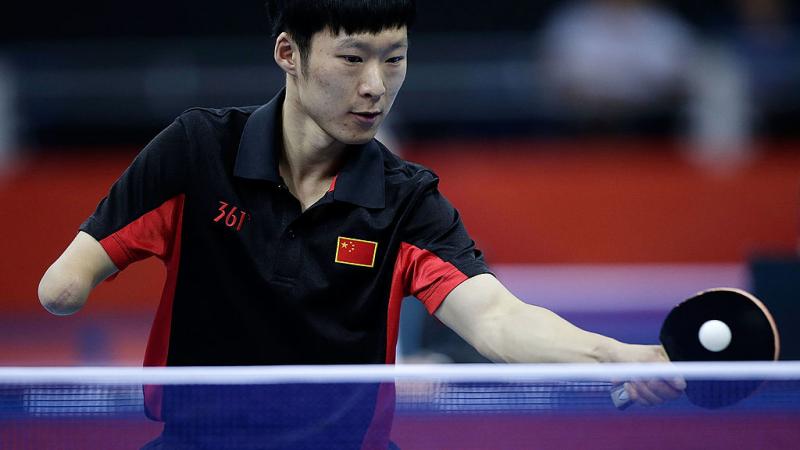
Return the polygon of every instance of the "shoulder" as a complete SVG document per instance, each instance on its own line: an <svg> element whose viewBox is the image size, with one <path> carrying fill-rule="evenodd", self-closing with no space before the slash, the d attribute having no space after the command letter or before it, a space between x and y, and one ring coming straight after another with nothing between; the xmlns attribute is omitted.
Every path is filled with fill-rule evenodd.
<svg viewBox="0 0 800 450"><path fill-rule="evenodd" d="M387 188L421 190L428 188L434 188L438 185L439 177L430 169L420 164L404 160L400 157L389 150L381 142L376 141L383 157L384 165L384 171Z"/></svg>
<svg viewBox="0 0 800 450"><path fill-rule="evenodd" d="M261 105L253 106L215 108L205 107L193 107L186 110L177 117L175 122L181 126L185 133L186 151L195 158L208 159L202 164L207 164L213 161L219 161L227 167L232 165L247 122L252 115Z"/></svg>
<svg viewBox="0 0 800 450"><path fill-rule="evenodd" d="M175 120L181 123L189 134L208 133L216 133L235 132L236 130L240 133L251 114L260 106L245 106L243 107L227 107L221 108L193 107L186 110Z"/></svg>

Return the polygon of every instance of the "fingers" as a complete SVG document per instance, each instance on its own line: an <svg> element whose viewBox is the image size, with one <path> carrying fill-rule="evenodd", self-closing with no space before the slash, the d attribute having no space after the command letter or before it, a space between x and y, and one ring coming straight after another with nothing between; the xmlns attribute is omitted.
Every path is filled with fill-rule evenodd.
<svg viewBox="0 0 800 450"><path fill-rule="evenodd" d="M632 401L645 406L652 406L663 402L641 382L628 382L626 385L626 389Z"/></svg>
<svg viewBox="0 0 800 450"><path fill-rule="evenodd" d="M681 392L685 390L686 388L686 381L681 377L677 377L667 380L663 380L666 382L674 389Z"/></svg>
<svg viewBox="0 0 800 450"><path fill-rule="evenodd" d="M668 379L638 380L629 381L625 383L625 389L631 401L644 405L656 405L679 397L686 388L686 382L682 377L678 376ZM663 346L659 345L633 345L628 347L631 351L624 361L643 363L647 362L658 363L666 363L670 362L669 358Z"/></svg>
<svg viewBox="0 0 800 450"><path fill-rule="evenodd" d="M659 398L663 400L673 400L679 397L682 393L682 389L678 389L668 381L664 380L651 380L646 383L649 390Z"/></svg>
<svg viewBox="0 0 800 450"><path fill-rule="evenodd" d="M675 390L681 391L685 390L686 386L685 380L681 377L676 377L674 378L661 380ZM667 354L663 346L659 345L651 346L655 354L655 361L660 362L670 362Z"/></svg>
<svg viewBox="0 0 800 450"><path fill-rule="evenodd" d="M631 400L640 404L647 406L658 405L668 400L672 400L678 398L685 387L685 382L682 380L672 380L668 381L662 380L639 380L625 383L625 389ZM683 382L682 387L678 381Z"/></svg>

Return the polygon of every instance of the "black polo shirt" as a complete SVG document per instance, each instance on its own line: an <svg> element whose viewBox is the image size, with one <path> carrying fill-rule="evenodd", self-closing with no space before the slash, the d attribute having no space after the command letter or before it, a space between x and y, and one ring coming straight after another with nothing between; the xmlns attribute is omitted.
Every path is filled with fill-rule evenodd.
<svg viewBox="0 0 800 450"><path fill-rule="evenodd" d="M458 283L488 270L453 207L437 190L438 178L428 169L399 159L376 140L347 148L345 162L328 193L306 211L284 186L277 167L282 145L281 110L284 92L262 107L187 110L149 144L116 182L81 229L99 241L119 270L150 255L165 261L167 277L145 357L145 365L253 365L290 364L394 363L401 298L412 294L420 299L431 314Z"/></svg>

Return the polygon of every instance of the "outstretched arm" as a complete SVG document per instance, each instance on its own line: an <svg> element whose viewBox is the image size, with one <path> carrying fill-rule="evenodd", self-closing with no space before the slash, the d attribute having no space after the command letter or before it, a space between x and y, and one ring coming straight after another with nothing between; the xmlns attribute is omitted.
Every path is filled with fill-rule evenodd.
<svg viewBox="0 0 800 450"><path fill-rule="evenodd" d="M91 290L98 284L109 276L117 272L117 268L113 263L99 242L87 233L81 231L57 260L47 269L38 286L38 294L40 302L49 312L58 315L67 315L75 313L84 305Z"/></svg>
<svg viewBox="0 0 800 450"><path fill-rule="evenodd" d="M580 329L551 311L543 308L527 304L519 300L491 275L483 274L468 279L453 290L437 310L435 314L438 319L455 331L487 358L496 362L668 362L667 356L660 345L635 345L623 343L608 337ZM648 405L678 396L686 384L681 380L628 383L628 391L632 399Z"/></svg>

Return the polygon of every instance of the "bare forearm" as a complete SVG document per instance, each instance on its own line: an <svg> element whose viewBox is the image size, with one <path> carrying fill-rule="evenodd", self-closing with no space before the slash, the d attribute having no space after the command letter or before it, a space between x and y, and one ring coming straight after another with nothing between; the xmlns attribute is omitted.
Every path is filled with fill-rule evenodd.
<svg viewBox="0 0 800 450"><path fill-rule="evenodd" d="M484 356L495 362L527 362L531 363L546 362L608 362L617 360L619 352L624 351L625 345L611 338L580 329L551 311L540 307L517 302L514 306L488 320L480 334L482 340L474 344Z"/></svg>
<svg viewBox="0 0 800 450"><path fill-rule="evenodd" d="M494 362L519 362L526 363L549 362L628 362L667 361L661 346L637 345L626 344L608 337L580 329L548 309L526 304L514 296L491 275L479 275L467 280L453 290L436 312L438 318L454 330L486 357Z"/></svg>
<svg viewBox="0 0 800 450"><path fill-rule="evenodd" d="M541 363L644 362L663 362L668 360L661 346L627 344L606 336L581 329L547 309L527 304L515 299L506 303L509 307L505 308L491 320L485 333L480 333L484 337L480 343L476 343L476 348L486 357L495 362Z"/></svg>

